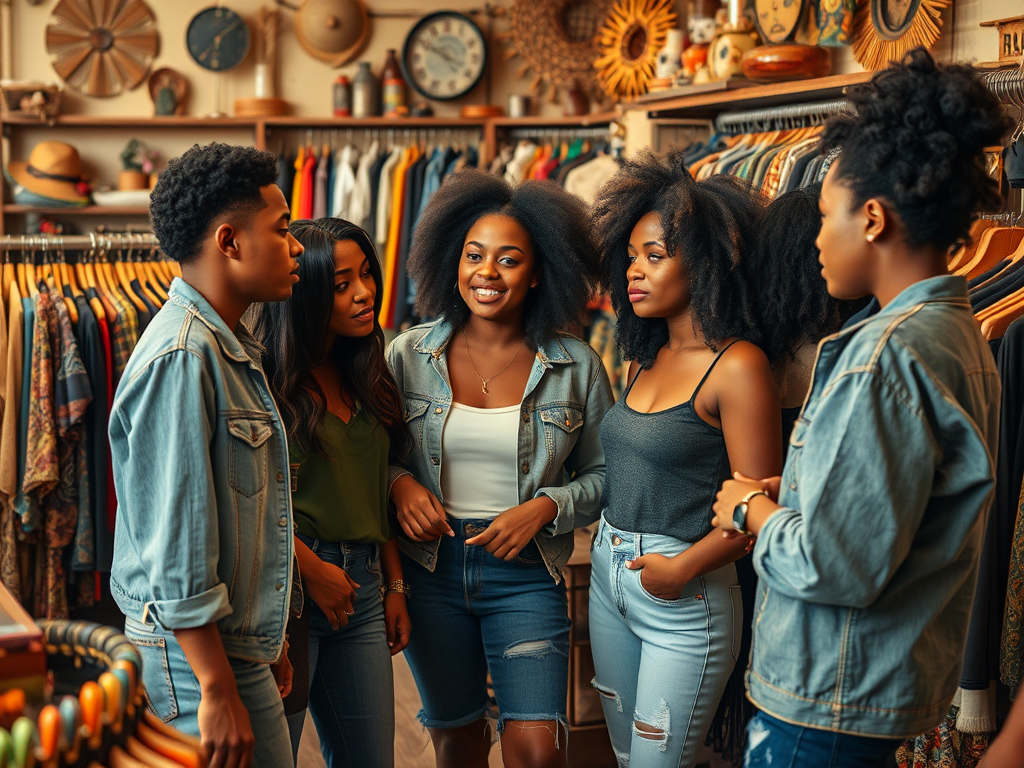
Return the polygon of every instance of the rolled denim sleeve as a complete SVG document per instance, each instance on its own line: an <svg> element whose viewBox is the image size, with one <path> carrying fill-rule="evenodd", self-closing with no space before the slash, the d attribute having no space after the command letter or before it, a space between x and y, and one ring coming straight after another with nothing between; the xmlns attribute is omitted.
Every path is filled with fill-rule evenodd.
<svg viewBox="0 0 1024 768"><path fill-rule="evenodd" d="M543 535L552 536L567 533L595 521L600 514L606 467L604 454L599 435L600 426L613 401L607 374L599 360L595 360L595 372L590 380L580 437L565 461L565 469L573 477L566 485L558 487L545 487L538 490L535 496L546 495L556 503L558 508L555 520L540 531Z"/></svg>
<svg viewBox="0 0 1024 768"><path fill-rule="evenodd" d="M109 428L118 503L117 558L135 561L126 568L134 577L127 586L145 603L145 613L169 631L212 624L231 613L227 586L219 579L219 518L210 451L217 421L216 395L213 381L200 358L182 349L161 356L122 388Z"/></svg>
<svg viewBox="0 0 1024 768"><path fill-rule="evenodd" d="M761 529L754 551L754 564L759 575L771 588L795 599L849 607L867 607L874 602L907 557L923 517L941 457L924 409L871 371L845 374L822 399L809 424L799 425L786 467L780 501L784 508L772 515Z"/></svg>

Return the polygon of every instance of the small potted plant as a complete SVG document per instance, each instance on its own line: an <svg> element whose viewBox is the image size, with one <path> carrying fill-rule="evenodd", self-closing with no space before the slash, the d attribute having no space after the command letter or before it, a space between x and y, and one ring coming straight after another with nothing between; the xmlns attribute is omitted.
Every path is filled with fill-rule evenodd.
<svg viewBox="0 0 1024 768"><path fill-rule="evenodd" d="M120 153L123 169L119 174L118 189L123 191L128 190L143 190L148 189L158 153L147 149L139 140L134 138L129 141L124 150Z"/></svg>

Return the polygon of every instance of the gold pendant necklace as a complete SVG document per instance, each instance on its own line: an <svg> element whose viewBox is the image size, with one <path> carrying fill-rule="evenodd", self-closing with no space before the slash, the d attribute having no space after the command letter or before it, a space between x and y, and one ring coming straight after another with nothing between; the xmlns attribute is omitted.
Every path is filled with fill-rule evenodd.
<svg viewBox="0 0 1024 768"><path fill-rule="evenodd" d="M475 373L481 381L482 394L489 394L488 384L508 370L517 358L519 353L525 344L525 335L511 360L501 371L487 379L482 377L475 365L470 350L467 337L463 326L461 330L465 344L468 358Z"/></svg>

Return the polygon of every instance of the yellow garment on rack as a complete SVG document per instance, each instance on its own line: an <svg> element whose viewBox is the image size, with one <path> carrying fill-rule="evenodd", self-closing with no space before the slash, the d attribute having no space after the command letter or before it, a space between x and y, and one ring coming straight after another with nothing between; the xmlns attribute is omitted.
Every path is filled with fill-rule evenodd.
<svg viewBox="0 0 1024 768"><path fill-rule="evenodd" d="M406 179L406 172L411 164L418 158L419 151L416 146L410 146L404 152L396 167L392 195L392 213L385 250L385 256L383 265L384 287L380 307L380 319L383 327L393 327L389 319L393 316L394 304L393 297L394 281L398 271L399 243L403 219Z"/></svg>
<svg viewBox="0 0 1024 768"><path fill-rule="evenodd" d="M301 188L301 175L303 170L305 159L305 152L304 147L300 146L294 165L295 173L290 204L291 221L295 221L299 219Z"/></svg>

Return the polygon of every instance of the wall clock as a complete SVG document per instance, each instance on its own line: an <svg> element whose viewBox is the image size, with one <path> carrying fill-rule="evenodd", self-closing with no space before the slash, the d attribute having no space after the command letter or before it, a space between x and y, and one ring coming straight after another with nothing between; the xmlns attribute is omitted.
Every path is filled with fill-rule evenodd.
<svg viewBox="0 0 1024 768"><path fill-rule="evenodd" d="M186 34L186 46L191 57L200 66L208 70L220 72L234 68L244 60L249 50L251 39L250 30L244 19L231 9L219 5L201 10L190 20Z"/></svg>
<svg viewBox="0 0 1024 768"><path fill-rule="evenodd" d="M791 39L803 15L806 0L755 0L755 16L758 30L766 42L781 43Z"/></svg>
<svg viewBox="0 0 1024 768"><path fill-rule="evenodd" d="M410 31L404 43L401 63L407 82L419 93L428 99L445 101L456 99L468 93L481 79L487 63L487 50L486 41L479 27L467 16L453 11L441 11L423 17Z"/></svg>

